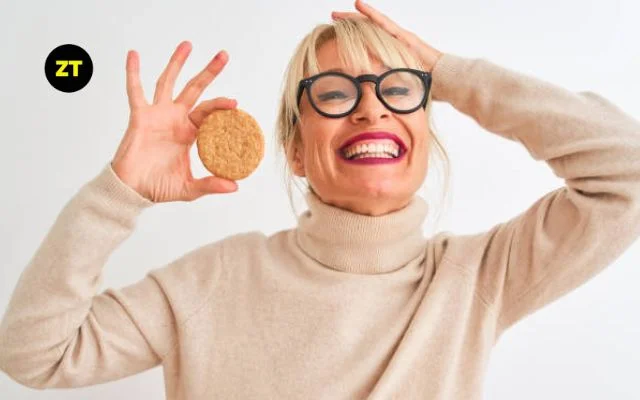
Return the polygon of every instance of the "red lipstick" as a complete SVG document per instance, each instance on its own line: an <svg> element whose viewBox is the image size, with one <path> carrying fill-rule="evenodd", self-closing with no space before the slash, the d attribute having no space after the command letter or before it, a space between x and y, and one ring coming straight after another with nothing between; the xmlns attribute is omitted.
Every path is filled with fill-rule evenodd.
<svg viewBox="0 0 640 400"><path fill-rule="evenodd" d="M356 142L369 139L389 139L394 141L400 147L400 151L401 155L406 152L407 148L404 142L395 134L390 132L380 131L373 132L364 132L354 136L350 138L345 142L344 142L340 148L341 152L347 147Z"/></svg>

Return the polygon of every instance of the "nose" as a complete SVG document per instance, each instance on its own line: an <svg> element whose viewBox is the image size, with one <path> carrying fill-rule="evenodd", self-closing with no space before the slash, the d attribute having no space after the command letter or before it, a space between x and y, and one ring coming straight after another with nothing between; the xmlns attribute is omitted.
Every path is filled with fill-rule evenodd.
<svg viewBox="0 0 640 400"><path fill-rule="evenodd" d="M364 120L370 123L374 123L378 118L389 118L390 112L378 98L375 92L375 84L370 82L364 82L361 84L362 92L362 96L359 103L354 111L348 116L353 123L358 123Z"/></svg>

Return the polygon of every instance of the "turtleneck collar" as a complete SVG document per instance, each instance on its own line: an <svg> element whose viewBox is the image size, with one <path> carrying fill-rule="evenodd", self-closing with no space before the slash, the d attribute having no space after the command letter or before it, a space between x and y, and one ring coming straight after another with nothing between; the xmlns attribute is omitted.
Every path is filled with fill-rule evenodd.
<svg viewBox="0 0 640 400"><path fill-rule="evenodd" d="M428 208L426 200L415 194L410 203L403 208L384 215L372 216L357 213L325 203L314 192L308 191L305 196L309 209L298 216L298 225L295 230L296 238L301 249L311 257L326 267L345 272L365 274L375 274L393 271L405 265L424 251L426 243L422 227L426 217Z"/></svg>

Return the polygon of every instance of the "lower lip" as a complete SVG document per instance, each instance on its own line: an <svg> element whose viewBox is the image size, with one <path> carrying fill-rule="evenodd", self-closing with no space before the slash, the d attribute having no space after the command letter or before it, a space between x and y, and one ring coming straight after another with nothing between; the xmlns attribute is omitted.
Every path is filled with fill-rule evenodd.
<svg viewBox="0 0 640 400"><path fill-rule="evenodd" d="M339 150L339 158L344 161L348 163L355 164L388 164L397 163L401 161L405 156L407 152L406 150L402 150L397 158L377 158L373 157L356 159L351 160L345 158L342 154Z"/></svg>

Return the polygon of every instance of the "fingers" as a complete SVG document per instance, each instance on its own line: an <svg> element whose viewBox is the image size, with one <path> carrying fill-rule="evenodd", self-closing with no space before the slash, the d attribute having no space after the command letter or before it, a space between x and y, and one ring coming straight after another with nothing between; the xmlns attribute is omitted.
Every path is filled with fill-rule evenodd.
<svg viewBox="0 0 640 400"><path fill-rule="evenodd" d="M214 176L208 176L206 177L197 179L193 179L185 183L184 192L184 200L188 201L192 201L208 194L225 193L235 192L238 188L236 181Z"/></svg>
<svg viewBox="0 0 640 400"><path fill-rule="evenodd" d="M333 13L332 11L332 16L334 19L349 18L367 18L367 16L362 14L350 12L342 12L334 11Z"/></svg>
<svg viewBox="0 0 640 400"><path fill-rule="evenodd" d="M191 109L206 87L215 79L225 66L228 60L228 54L223 49L213 58L203 71L189 81L186 86L176 99L176 102L184 104L189 109Z"/></svg>
<svg viewBox="0 0 640 400"><path fill-rule="evenodd" d="M156 85L156 91L154 95L153 103L156 104L160 102L172 102L174 85L177 77L187 58L191 50L191 43L188 41L183 41L178 45L171 58L169 63L159 78Z"/></svg>
<svg viewBox="0 0 640 400"><path fill-rule="evenodd" d="M131 49L127 54L126 65L126 86L129 104L131 109L143 106L147 104L146 100L144 97L143 89L140 81L139 72L139 56L137 52Z"/></svg>
<svg viewBox="0 0 640 400"><path fill-rule="evenodd" d="M189 118L196 128L200 126L205 117L213 111L217 109L231 109L237 107L237 102L236 100L224 97L219 97L214 99L205 101L201 103L189 114Z"/></svg>
<svg viewBox="0 0 640 400"><path fill-rule="evenodd" d="M356 9L373 20L374 22L378 23L381 27L394 36L397 37L403 33L403 29L394 22L388 17L382 13L365 3L360 0L356 0L355 5Z"/></svg>

